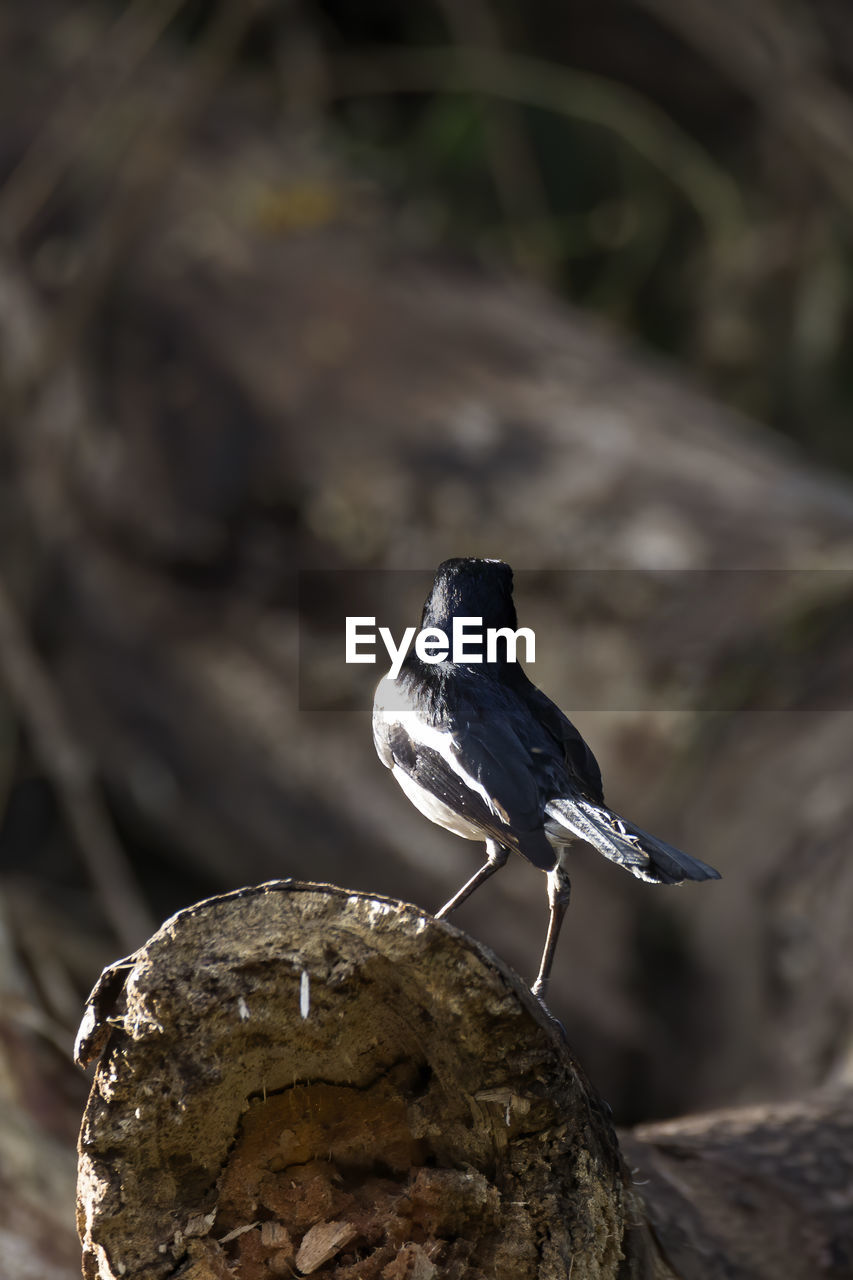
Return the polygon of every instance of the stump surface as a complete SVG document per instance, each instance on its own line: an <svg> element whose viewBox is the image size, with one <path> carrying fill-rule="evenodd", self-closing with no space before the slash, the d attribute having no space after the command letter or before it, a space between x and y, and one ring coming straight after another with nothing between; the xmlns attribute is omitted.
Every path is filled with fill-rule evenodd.
<svg viewBox="0 0 853 1280"><path fill-rule="evenodd" d="M88 1028L92 1045L106 1038L81 1133L78 1218L86 1277L152 1279L313 1275L351 1280L503 1280L609 1277L619 1273L625 1224L624 1173L611 1125L555 1025L526 988L495 956L453 927L397 902L315 885L281 881L200 903L169 920L145 947L105 979Z"/></svg>

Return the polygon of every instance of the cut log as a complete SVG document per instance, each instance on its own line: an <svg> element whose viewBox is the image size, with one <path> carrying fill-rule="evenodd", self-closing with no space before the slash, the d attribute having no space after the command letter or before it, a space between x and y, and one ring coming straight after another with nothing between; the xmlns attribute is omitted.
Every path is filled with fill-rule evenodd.
<svg viewBox="0 0 853 1280"><path fill-rule="evenodd" d="M279 881L203 902L170 919L145 947L106 975L94 994L79 1053L102 1051L81 1133L78 1220L89 1279L241 1276L245 1280L281 1274L393 1280L403 1275L479 1280L558 1280L643 1274L631 1231L632 1195L607 1111L570 1053L561 1029L514 974L489 951L449 925L404 904L328 887Z"/></svg>

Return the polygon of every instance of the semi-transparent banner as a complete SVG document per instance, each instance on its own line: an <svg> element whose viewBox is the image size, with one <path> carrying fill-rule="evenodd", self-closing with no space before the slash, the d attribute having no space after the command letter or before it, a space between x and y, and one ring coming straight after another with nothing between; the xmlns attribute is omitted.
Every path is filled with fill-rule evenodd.
<svg viewBox="0 0 853 1280"><path fill-rule="evenodd" d="M406 652L416 652L425 660L487 661L509 645L529 676L568 711L679 711L724 712L752 709L853 709L853 570L519 570L513 575L519 634L515 637L491 636L471 618L445 638L421 635L421 611L432 582L433 570L308 570L299 573L299 702L303 710L369 709L378 680L398 668Z"/></svg>

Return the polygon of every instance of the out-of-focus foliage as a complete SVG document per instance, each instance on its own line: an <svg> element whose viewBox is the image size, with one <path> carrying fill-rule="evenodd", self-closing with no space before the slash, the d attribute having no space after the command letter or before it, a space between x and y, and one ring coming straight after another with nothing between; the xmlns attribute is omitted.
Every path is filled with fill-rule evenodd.
<svg viewBox="0 0 853 1280"><path fill-rule="evenodd" d="M518 0L454 5L452 0L378 1L357 5L311 2L281 23L271 7L251 46L258 63L291 70L286 48L296 26L317 57L317 98L341 145L360 167L397 193L400 222L413 238L534 271L569 297L689 366L721 397L802 440L826 461L853 467L853 444L846 428L853 405L848 349L853 321L853 147L838 142L853 119L853 17L842 3L766 4L755 6L629 2L522 3ZM285 102L306 91L283 73L279 84Z"/></svg>
<svg viewBox="0 0 853 1280"><path fill-rule="evenodd" d="M853 326L853 11L841 0L763 0L749 7L706 0L536 0L410 0L370 0L357 6L336 0L255 0L165 0L138 6L153 43L164 40L185 53L189 79L198 78L198 54L227 50L230 78L242 77L252 108L279 115L283 131L331 139L367 184L372 180L395 201L398 233L417 244L522 269L693 370L716 395L796 438L827 463L853 468L853 443L846 426L853 408L853 377L847 353ZM116 93L116 110L79 133L78 195L107 177L136 129L133 94ZM321 185L263 201L260 215L270 231L286 233L333 215ZM85 4L57 28L55 41L68 43L70 64L93 36L86 26L116 22L117 87L122 90L123 4ZM61 281L74 266L54 244L41 252L44 275ZM148 47L129 56L130 78Z"/></svg>

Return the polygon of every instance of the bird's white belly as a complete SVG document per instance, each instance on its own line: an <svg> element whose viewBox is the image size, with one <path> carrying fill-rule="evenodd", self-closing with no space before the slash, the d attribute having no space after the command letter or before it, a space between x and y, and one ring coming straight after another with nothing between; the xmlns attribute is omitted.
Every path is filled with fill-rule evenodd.
<svg viewBox="0 0 853 1280"><path fill-rule="evenodd" d="M464 838L482 840L486 838L482 830L462 817L437 797L414 781L403 769L394 763L392 774L413 805L425 816L433 822Z"/></svg>

